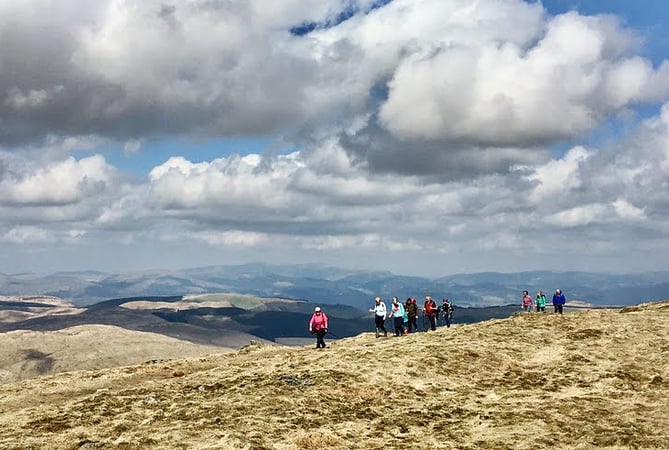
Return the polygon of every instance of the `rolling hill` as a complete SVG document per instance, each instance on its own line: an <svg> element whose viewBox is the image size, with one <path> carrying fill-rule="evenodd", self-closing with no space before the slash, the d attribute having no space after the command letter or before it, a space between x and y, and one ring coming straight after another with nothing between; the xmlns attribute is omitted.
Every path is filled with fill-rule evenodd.
<svg viewBox="0 0 669 450"><path fill-rule="evenodd" d="M186 296L124 298L108 300L86 307L78 307L60 298L35 296L23 298L0 297L0 347L8 349L0 357L0 383L82 369L99 369L128 365L154 359L170 359L238 349L252 342L276 343L284 345L301 345L312 340L306 325L314 307L312 303L279 298L264 298L239 294L199 294ZM330 320L330 336L336 338L350 337L371 330L373 321L370 314L346 305L326 305L326 310ZM454 323L472 323L493 318L506 318L518 312L518 305L489 307L456 307ZM427 329L427 321L419 317L419 326ZM389 319L387 327L392 330Z"/></svg>
<svg viewBox="0 0 669 450"><path fill-rule="evenodd" d="M0 297L0 348L7 349L0 354L0 383L20 380L67 371L86 369L98 369L135 364L150 360L183 358L238 349L252 342L302 344L310 337L306 327L314 305L306 302L235 294L205 294L183 297L146 297L108 300L86 307L77 307L59 298L34 296L24 298ZM356 335L370 325L362 312L349 306L330 305L328 312L339 337Z"/></svg>
<svg viewBox="0 0 669 450"><path fill-rule="evenodd" d="M100 448L149 449L274 449L278 450L357 449L629 449L666 449L669 432L669 301L609 310L584 310L563 316L533 313L394 338L375 338L371 332L329 343L325 350L254 343L234 352L108 369L72 372L0 385L0 449L40 448L61 449Z"/></svg>

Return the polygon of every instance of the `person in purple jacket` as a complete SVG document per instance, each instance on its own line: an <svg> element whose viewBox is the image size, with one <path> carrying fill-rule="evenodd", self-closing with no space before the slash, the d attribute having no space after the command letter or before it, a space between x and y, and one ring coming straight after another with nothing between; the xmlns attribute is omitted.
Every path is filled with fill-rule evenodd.
<svg viewBox="0 0 669 450"><path fill-rule="evenodd" d="M557 289L553 297L554 312L556 313L563 314L563 308L566 302L566 299L564 295L560 289Z"/></svg>

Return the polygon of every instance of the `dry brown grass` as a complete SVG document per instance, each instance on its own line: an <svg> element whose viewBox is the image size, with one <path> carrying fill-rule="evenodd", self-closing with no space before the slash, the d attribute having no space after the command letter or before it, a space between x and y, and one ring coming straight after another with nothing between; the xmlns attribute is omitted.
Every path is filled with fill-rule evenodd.
<svg viewBox="0 0 669 450"><path fill-rule="evenodd" d="M669 301L624 309L589 311L565 315L529 314L402 337L375 339L371 333L335 342L326 350L253 345L229 354L95 371L73 372L0 386L0 449L46 448L51 449L107 448L122 449L265 449L290 450L347 449L533 449L546 448L579 449L667 449L669 430Z"/></svg>
<svg viewBox="0 0 669 450"><path fill-rule="evenodd" d="M30 379L35 377L69 371L98 369L139 364L149 361L201 356L206 354L219 353L232 350L221 346L201 345L154 333L127 330L119 327L106 325L82 325L55 331L16 330L0 334L0 384Z"/></svg>

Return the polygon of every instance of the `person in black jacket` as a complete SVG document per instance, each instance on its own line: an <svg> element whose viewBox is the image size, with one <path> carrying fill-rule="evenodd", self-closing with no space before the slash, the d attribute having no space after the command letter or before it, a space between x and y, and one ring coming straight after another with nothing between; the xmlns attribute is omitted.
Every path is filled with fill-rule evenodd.
<svg viewBox="0 0 669 450"><path fill-rule="evenodd" d="M419 313L415 298L407 298L405 305L405 310L407 314L408 319L407 328L407 332L411 334L412 326L414 331L418 331L417 318Z"/></svg>
<svg viewBox="0 0 669 450"><path fill-rule="evenodd" d="M453 305L449 301L446 297L442 302L441 309L442 316L444 320L444 324L449 328L450 328L452 321L452 317L454 309Z"/></svg>

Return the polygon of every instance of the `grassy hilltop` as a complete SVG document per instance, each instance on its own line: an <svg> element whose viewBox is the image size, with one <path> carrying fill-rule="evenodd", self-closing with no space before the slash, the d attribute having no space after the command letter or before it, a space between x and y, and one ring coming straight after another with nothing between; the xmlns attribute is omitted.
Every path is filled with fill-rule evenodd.
<svg viewBox="0 0 669 450"><path fill-rule="evenodd" d="M254 344L235 352L94 371L69 372L0 386L0 449L77 449L90 448L137 449L391 449L533 449L546 448L585 449L668 448L669 433L669 301L615 310L582 311L562 316L533 313L398 338L376 338L370 333L337 341L324 350Z"/></svg>

